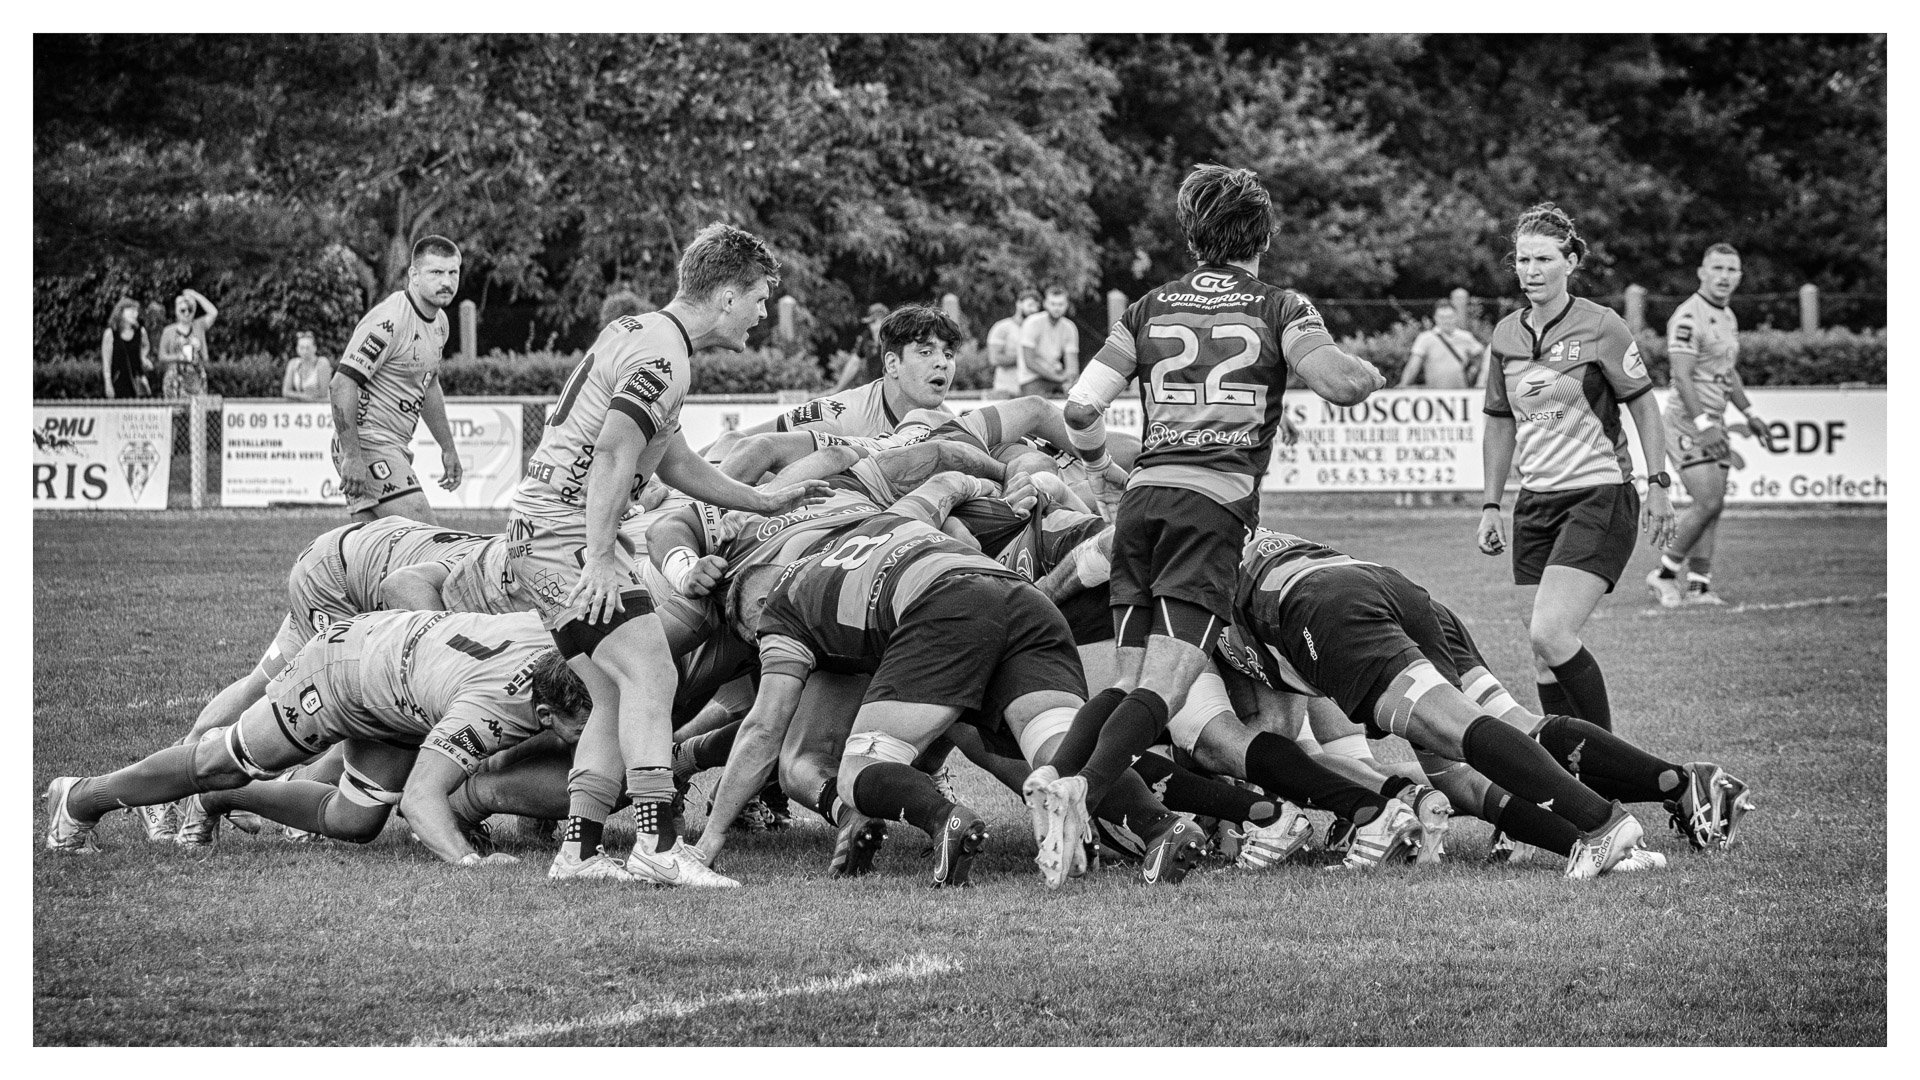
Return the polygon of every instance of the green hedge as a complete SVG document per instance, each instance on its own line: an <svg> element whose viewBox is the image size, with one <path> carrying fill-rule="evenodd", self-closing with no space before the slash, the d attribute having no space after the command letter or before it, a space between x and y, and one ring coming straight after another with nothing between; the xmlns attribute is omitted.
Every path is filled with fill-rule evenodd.
<svg viewBox="0 0 1920 1080"><path fill-rule="evenodd" d="M1748 386L1815 386L1855 383L1884 386L1887 382L1887 333L1885 329L1862 331L1834 328L1809 332L1796 330L1756 330L1740 332L1739 374ZM1391 384L1397 383L1413 342L1423 326L1407 320L1380 334L1352 336L1341 341L1341 347L1376 364ZM1649 328L1637 336L1642 355L1658 386L1670 382L1664 335ZM1476 325L1473 332L1484 342L1490 337L1491 327Z"/></svg>
<svg viewBox="0 0 1920 1080"><path fill-rule="evenodd" d="M1827 329L1811 332L1756 329L1740 334L1742 380L1749 386L1817 386L1844 383L1887 384L1887 331ZM555 396L581 355L573 352L493 353L469 363L454 358L442 362L442 382L448 396ZM692 394L746 394L790 390L821 392L828 386L815 359L770 348L735 354L716 352L703 354L694 365ZM286 359L263 354L213 362L209 368L210 392L235 397L278 397ZM101 370L98 357L82 357L35 365L35 399L81 399L102 397ZM1419 325L1405 321L1385 333L1344 338L1341 346L1375 364L1396 383ZM957 351L954 392L969 393L990 388L993 375L983 347L969 341ZM1642 353L1658 384L1669 381L1664 339L1649 330L1639 337ZM846 354L836 354L832 369L838 372ZM1476 334L1484 340L1489 330L1476 326Z"/></svg>

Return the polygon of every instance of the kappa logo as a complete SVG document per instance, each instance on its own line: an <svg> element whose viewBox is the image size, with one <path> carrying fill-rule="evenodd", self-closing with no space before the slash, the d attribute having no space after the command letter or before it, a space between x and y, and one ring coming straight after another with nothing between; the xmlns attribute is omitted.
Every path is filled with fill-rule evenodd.
<svg viewBox="0 0 1920 1080"><path fill-rule="evenodd" d="M394 332L395 328L395 324L389 320L384 320L379 324L382 330L390 334Z"/></svg>
<svg viewBox="0 0 1920 1080"><path fill-rule="evenodd" d="M388 479L391 475L391 468L389 464L383 461L377 460L370 464L369 471L375 479L384 480Z"/></svg>
<svg viewBox="0 0 1920 1080"><path fill-rule="evenodd" d="M1225 272L1206 270L1195 273L1190 280L1191 287L1202 292L1217 293L1225 292L1234 285L1234 276Z"/></svg>
<svg viewBox="0 0 1920 1080"><path fill-rule="evenodd" d="M323 700L316 686L311 684L302 690L299 699L301 709L308 715L313 715L319 713L323 707Z"/></svg>

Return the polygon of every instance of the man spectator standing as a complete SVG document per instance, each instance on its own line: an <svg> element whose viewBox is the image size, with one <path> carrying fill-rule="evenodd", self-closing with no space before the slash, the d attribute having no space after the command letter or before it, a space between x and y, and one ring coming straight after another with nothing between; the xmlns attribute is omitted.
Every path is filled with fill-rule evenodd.
<svg viewBox="0 0 1920 1080"><path fill-rule="evenodd" d="M1022 325L1017 366L1021 395L1061 396L1078 375L1079 344L1077 326L1066 317L1069 304L1065 290L1056 286L1047 288L1043 310L1028 317Z"/></svg>
<svg viewBox="0 0 1920 1080"><path fill-rule="evenodd" d="M1486 370L1483 344L1459 324L1461 316L1450 301L1442 300L1434 308L1434 326L1417 335L1397 386L1423 385L1432 388L1459 389L1485 386Z"/></svg>
<svg viewBox="0 0 1920 1080"><path fill-rule="evenodd" d="M1019 344L1025 321L1041 309L1041 296L1037 291L1030 289L1020 292L1013 315L999 321L990 329L987 341L988 356L993 369L994 383L989 398L1013 398L1020 394Z"/></svg>
<svg viewBox="0 0 1920 1080"><path fill-rule="evenodd" d="M865 318L865 329L854 345L852 360L844 366L835 385L828 393L833 394L880 379L884 373L884 350L881 344L880 327L890 312L884 304L874 303L869 306Z"/></svg>
<svg viewBox="0 0 1920 1080"><path fill-rule="evenodd" d="M200 293L188 287L175 300L176 321L161 331L158 356L166 366L163 376L163 396L172 400L206 393L206 367L209 357L206 333L218 316L218 309Z"/></svg>
<svg viewBox="0 0 1920 1080"><path fill-rule="evenodd" d="M315 336L311 331L300 331L296 336L296 356L288 362L283 378L282 393L284 397L297 401L318 402L327 400L329 395L328 387L332 374L332 363L318 352Z"/></svg>
<svg viewBox="0 0 1920 1080"><path fill-rule="evenodd" d="M444 236L429 235L414 244L407 287L382 300L356 326L329 385L335 431L333 453L350 516L361 521L394 514L429 523L436 521L412 465L410 445L418 419L424 418L442 452L442 488L451 491L459 486L463 472L436 375L451 328L443 310L452 303L459 284L461 259L458 247Z"/></svg>

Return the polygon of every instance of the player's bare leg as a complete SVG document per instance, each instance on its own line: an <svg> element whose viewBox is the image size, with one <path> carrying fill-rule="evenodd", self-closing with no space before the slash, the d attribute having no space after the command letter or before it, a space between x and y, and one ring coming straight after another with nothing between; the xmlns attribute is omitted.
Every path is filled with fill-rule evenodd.
<svg viewBox="0 0 1920 1080"><path fill-rule="evenodd" d="M1723 513L1729 470L1721 462L1704 462L1680 469L1680 479L1692 498L1692 504L1679 518L1674 536L1662 553L1661 564L1647 582L1661 597L1663 605L1671 606L1666 589L1655 581L1671 581L1680 598L1672 603L1717 604L1721 600L1711 592L1712 561L1715 551L1718 524ZM1685 572L1684 592L1679 578Z"/></svg>
<svg viewBox="0 0 1920 1080"><path fill-rule="evenodd" d="M1575 716L1611 730L1610 704L1601 668L1578 636L1607 590L1606 580L1590 572L1562 565L1550 565L1543 571L1541 583L1532 589L1529 632L1543 712Z"/></svg>
<svg viewBox="0 0 1920 1080"><path fill-rule="evenodd" d="M364 520L371 520L383 517L401 516L428 524L439 524L423 490L416 490L376 505Z"/></svg>
<svg viewBox="0 0 1920 1080"><path fill-rule="evenodd" d="M864 703L856 717L842 759L837 786L843 799L860 813L879 820L904 820L927 832L936 845L932 882L936 887L967 885L972 860L987 838L984 822L974 810L944 799L930 777L911 766L920 753L959 718L961 709L941 705L885 701Z"/></svg>
<svg viewBox="0 0 1920 1080"><path fill-rule="evenodd" d="M403 748L366 740L350 740L343 744L343 770L336 783L307 780L250 784L200 797L208 816L216 817L235 810L251 812L292 828L350 842L367 843L378 836L398 802L418 752L417 748Z"/></svg>

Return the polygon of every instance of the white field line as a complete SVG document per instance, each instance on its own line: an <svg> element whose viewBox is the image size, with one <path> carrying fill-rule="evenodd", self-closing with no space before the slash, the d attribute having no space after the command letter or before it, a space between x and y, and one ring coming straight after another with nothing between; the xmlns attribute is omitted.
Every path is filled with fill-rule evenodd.
<svg viewBox="0 0 1920 1080"><path fill-rule="evenodd" d="M522 1025L482 1034L465 1036L443 1035L415 1041L416 1046L478 1046L502 1044L524 1040L544 1040L586 1029L628 1026L654 1020L683 1018L708 1008L745 1003L761 1003L789 997L839 993L858 988L902 980L916 980L960 970L960 964L947 957L919 953L876 969L855 969L843 975L811 978L792 985L689 998L663 997L620 1010L562 1022Z"/></svg>
<svg viewBox="0 0 1920 1080"><path fill-rule="evenodd" d="M1685 607L1673 609L1657 607L1638 611L1640 617L1657 617L1670 615L1677 611L1695 610L1700 611L1715 611L1729 615L1753 612L1770 612L1888 600L1888 593L1882 592L1876 594L1827 596L1775 603L1741 603L1722 608L1703 607L1690 609Z"/></svg>

